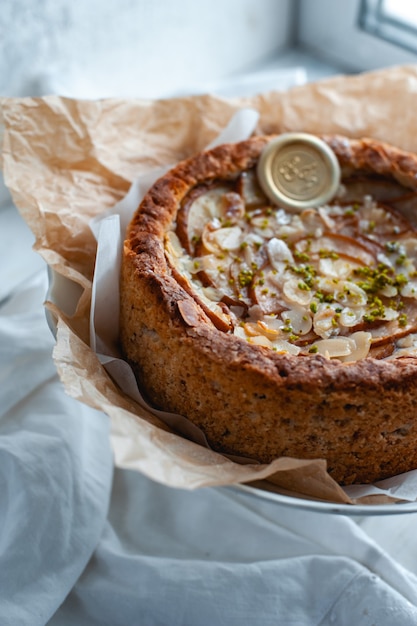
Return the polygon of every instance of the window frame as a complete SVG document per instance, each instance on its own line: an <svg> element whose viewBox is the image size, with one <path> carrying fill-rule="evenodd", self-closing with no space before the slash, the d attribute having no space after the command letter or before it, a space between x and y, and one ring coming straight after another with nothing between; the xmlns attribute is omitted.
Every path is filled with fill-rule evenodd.
<svg viewBox="0 0 417 626"><path fill-rule="evenodd" d="M384 9L384 0L361 0L360 11L358 22L361 29L366 32L388 42L406 50L417 53L417 27L397 18Z"/></svg>
<svg viewBox="0 0 417 626"><path fill-rule="evenodd" d="M363 29L360 24L364 0L350 0L346 2L331 0L300 0L297 36L297 44L318 58L330 63L344 71L350 72L367 71L395 65L400 65L417 63L417 52L411 50Z"/></svg>

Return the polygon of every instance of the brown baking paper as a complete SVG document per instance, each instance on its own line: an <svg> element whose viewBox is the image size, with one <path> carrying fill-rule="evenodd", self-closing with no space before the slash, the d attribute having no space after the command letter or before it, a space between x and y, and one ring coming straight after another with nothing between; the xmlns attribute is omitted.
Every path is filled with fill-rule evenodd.
<svg viewBox="0 0 417 626"><path fill-rule="evenodd" d="M282 458L267 466L235 462L179 434L163 419L164 415L150 410L121 390L105 370L106 357L99 357L90 345L90 309L97 244L89 222L95 223L125 197L132 184L134 193L138 176L144 183L168 166L203 149L224 129L236 113L247 107L258 112L257 134L295 130L316 133L338 133L354 137L371 136L417 153L417 120L413 115L417 78L417 66L395 68L353 77L338 77L292 89L287 93L272 92L245 99L225 99L208 95L159 101L119 100L81 101L58 97L6 99L0 101L3 129L2 159L5 180L15 203L35 235L35 247L53 271L54 280L63 295L58 303L47 304L57 324L57 339L54 357L60 376L69 395L109 415L111 422L111 435L116 464L140 471L153 479L174 487L191 488L268 480L268 487L305 497L340 503L403 500L417 500L417 473L413 472L372 486L341 489L326 472L324 460L307 461Z"/></svg>

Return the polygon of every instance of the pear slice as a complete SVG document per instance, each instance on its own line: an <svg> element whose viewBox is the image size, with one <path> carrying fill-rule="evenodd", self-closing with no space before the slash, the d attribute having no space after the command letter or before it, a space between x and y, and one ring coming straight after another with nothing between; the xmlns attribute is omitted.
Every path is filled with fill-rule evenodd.
<svg viewBox="0 0 417 626"><path fill-rule="evenodd" d="M376 250L372 244L368 245L351 237L337 233L325 233L317 239L304 238L299 240L294 246L297 251L317 256L326 252L350 260L355 263L365 265L371 265L376 263Z"/></svg>
<svg viewBox="0 0 417 626"><path fill-rule="evenodd" d="M393 206L393 201L402 198L406 195L409 195L402 185L393 180L389 180L385 178L372 177L366 176L356 176L344 180L343 184L344 188L343 196L339 199L345 204L355 202L367 196L372 196L373 199L379 202L386 202ZM413 191L410 188L410 194L414 195Z"/></svg>
<svg viewBox="0 0 417 626"><path fill-rule="evenodd" d="M270 202L267 198L260 186L255 170L248 170L240 175L237 181L236 188L237 191L242 198L244 203L248 209L252 209L264 206L269 206Z"/></svg>
<svg viewBox="0 0 417 626"><path fill-rule="evenodd" d="M201 308L217 329L226 332L230 331L233 326L232 317L225 306L220 303L217 303L212 301L204 295L204 291L201 289L197 291L195 285L191 285L188 279L175 265L171 265L171 269L173 277L176 280ZM192 325L187 318L186 314L190 311L190 307L183 306L180 312L182 317L187 324L188 325Z"/></svg>
<svg viewBox="0 0 417 626"><path fill-rule="evenodd" d="M410 192L409 194L405 194L392 200L390 204L393 208L397 209L415 229L417 226L417 192Z"/></svg>
<svg viewBox="0 0 417 626"><path fill-rule="evenodd" d="M394 353L395 349L395 345L394 341L387 340L387 342L383 344L375 345L371 345L369 353L369 357L380 360L384 359L390 356Z"/></svg>
<svg viewBox="0 0 417 626"><path fill-rule="evenodd" d="M282 297L282 287L278 283L276 270L269 264L264 267L255 273L249 289L249 295L253 302L259 305L264 314L278 314L288 308Z"/></svg>
<svg viewBox="0 0 417 626"><path fill-rule="evenodd" d="M188 254L194 255L196 243L200 240L205 226L214 219L219 219L224 216L225 208L223 196L232 190L230 185L226 184L206 185L201 185L195 188L188 193L179 210L177 216L176 233L181 243Z"/></svg>
<svg viewBox="0 0 417 626"><path fill-rule="evenodd" d="M399 324L398 320L394 320L389 322L377 321L372 324L368 324L364 327L372 334L372 346L380 346L397 340L411 333L417 332L417 300L408 298L404 299L405 305L401 312L404 317L401 319L405 320L403 324Z"/></svg>

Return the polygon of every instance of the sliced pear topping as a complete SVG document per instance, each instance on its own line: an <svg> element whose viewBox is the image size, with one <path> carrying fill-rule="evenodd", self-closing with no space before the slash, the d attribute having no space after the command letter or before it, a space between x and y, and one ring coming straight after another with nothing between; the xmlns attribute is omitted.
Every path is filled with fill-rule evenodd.
<svg viewBox="0 0 417 626"><path fill-rule="evenodd" d="M363 244L350 237L339 234L327 233L316 239L311 239L309 248L310 254L324 255L327 252L332 253L334 259L336 255L345 259L349 259L356 263L366 265L371 265L375 263L375 254Z"/></svg>
<svg viewBox="0 0 417 626"><path fill-rule="evenodd" d="M224 251L236 251L239 249L242 242L242 229L238 226L228 227L220 228L216 230L212 231L210 239L219 250Z"/></svg>
<svg viewBox="0 0 417 626"><path fill-rule="evenodd" d="M214 218L218 219L224 215L224 203L223 198L230 190L230 186L226 185L217 185L214 187L200 186L191 191L183 203L177 215L177 225L176 232L181 243L185 249L189 254L193 254L195 249L195 245L200 239L205 226L208 222Z"/></svg>
<svg viewBox="0 0 417 626"><path fill-rule="evenodd" d="M175 231L168 232L165 241L166 257L174 275L217 327L261 347L292 354L318 354L348 362L366 358L390 358L407 350L417 354L417 339L407 343L409 337L417 333L417 233L409 221L394 208L380 199L409 209L417 200L417 193L405 194L399 186L366 180L367 189L375 189L377 200L369 194L358 196L363 180L350 183L334 204L306 210L299 214L291 214L278 207L271 207L258 185L255 172L244 172L236 181L200 185L188 194L178 213ZM193 311L183 306L183 320L193 324Z"/></svg>
<svg viewBox="0 0 417 626"><path fill-rule="evenodd" d="M198 269L198 276L205 287L210 286L219 290L224 294L233 294L234 292L230 280L230 268L231 258L226 256L222 258L220 258L214 254L205 254L194 261Z"/></svg>
<svg viewBox="0 0 417 626"><path fill-rule="evenodd" d="M254 302L259 305L263 313L267 315L274 313L278 313L287 308L283 300L281 290L277 281L277 276L276 271L272 266L267 265L255 274L251 284L250 295Z"/></svg>
<svg viewBox="0 0 417 626"><path fill-rule="evenodd" d="M255 171L251 170L252 171L243 172L239 177L237 184L237 189L247 208L259 207L268 205L268 201L259 184Z"/></svg>
<svg viewBox="0 0 417 626"><path fill-rule="evenodd" d="M241 195L235 192L229 192L223 195L223 209L222 213L224 216L224 220L228 223L235 223L244 217L246 209L244 200Z"/></svg>

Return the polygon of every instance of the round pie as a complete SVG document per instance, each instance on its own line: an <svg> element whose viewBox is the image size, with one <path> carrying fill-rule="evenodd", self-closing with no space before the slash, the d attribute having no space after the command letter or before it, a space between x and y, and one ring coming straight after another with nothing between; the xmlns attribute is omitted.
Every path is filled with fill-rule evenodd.
<svg viewBox="0 0 417 626"><path fill-rule="evenodd" d="M128 229L123 258L121 284L121 342L124 355L131 365L142 391L157 408L182 414L202 430L213 450L265 463L281 456L326 459L329 474L340 484L369 483L417 468L417 156L371 139L354 140L338 136L321 137L338 158L342 181L334 197L324 205L304 208L299 212L277 205L265 195L258 181L257 165L264 148L276 137L264 136L215 148L182 162L155 183L144 198Z"/></svg>

